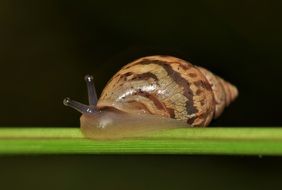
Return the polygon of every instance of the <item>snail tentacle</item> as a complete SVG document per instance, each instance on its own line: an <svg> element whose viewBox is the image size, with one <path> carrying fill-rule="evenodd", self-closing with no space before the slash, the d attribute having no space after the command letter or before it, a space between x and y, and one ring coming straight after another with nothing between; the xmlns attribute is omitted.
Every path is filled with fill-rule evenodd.
<svg viewBox="0 0 282 190"><path fill-rule="evenodd" d="M95 107L97 104L97 94L95 89L94 80L93 76L91 75L86 75L85 78L84 77L87 87L88 95L89 105L92 106L94 105Z"/></svg>
<svg viewBox="0 0 282 190"><path fill-rule="evenodd" d="M64 105L72 108L78 111L83 114L84 113L94 113L95 111L95 109L91 108L91 107L76 101L72 100L69 98L65 98L63 102Z"/></svg>
<svg viewBox="0 0 282 190"><path fill-rule="evenodd" d="M87 86L88 96L89 105L86 105L76 101L72 100L69 98L65 98L63 102L64 105L72 108L78 111L83 114L85 113L92 114L97 112L96 106L97 104L97 96L93 80L93 76L89 75L86 75L85 78L84 77Z"/></svg>

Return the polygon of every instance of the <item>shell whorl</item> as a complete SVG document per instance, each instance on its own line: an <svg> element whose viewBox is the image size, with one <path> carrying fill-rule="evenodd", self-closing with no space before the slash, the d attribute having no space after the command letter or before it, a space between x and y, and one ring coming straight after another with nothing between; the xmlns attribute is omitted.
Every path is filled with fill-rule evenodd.
<svg viewBox="0 0 282 190"><path fill-rule="evenodd" d="M236 87L223 79L204 68L200 67L197 67L204 75L208 81L211 86L213 92L215 103L215 111L214 118L218 118L222 113L224 110L224 108L228 106L238 95L238 91Z"/></svg>
<svg viewBox="0 0 282 190"><path fill-rule="evenodd" d="M192 126L206 126L210 123L212 119L218 117L229 103L235 99L238 94L236 87L227 82L203 68L195 66L188 62L171 56L148 56L136 60L124 66L121 70L117 72L107 84L102 93L97 105L98 109L102 109L106 107L113 107L118 110L130 113L145 113L163 116L185 121Z"/></svg>

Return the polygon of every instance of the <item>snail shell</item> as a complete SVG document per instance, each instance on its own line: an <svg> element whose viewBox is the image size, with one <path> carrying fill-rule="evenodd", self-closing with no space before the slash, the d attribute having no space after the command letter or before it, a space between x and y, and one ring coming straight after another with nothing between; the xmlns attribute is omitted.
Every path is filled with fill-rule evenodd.
<svg viewBox="0 0 282 190"><path fill-rule="evenodd" d="M136 60L126 65L119 71L115 74L107 84L98 101L95 90L92 76L86 76L85 80L87 84L89 100L89 106L66 98L63 103L83 113L80 119L82 132L86 137L96 139L112 139L136 136L141 132L163 129L184 127L185 126L207 126L213 118L219 117L225 108L238 96L238 92L237 88L209 71L201 67L195 66L188 62L171 56L162 56L161 55L144 57Z"/></svg>
<svg viewBox="0 0 282 190"><path fill-rule="evenodd" d="M104 89L99 100L97 105L98 109L102 109L106 107L112 107L123 112L132 113L143 113L157 115L184 121L193 126L207 126L213 118L217 118L223 111L226 106L237 97L238 93L237 88L204 68L195 66L188 62L171 56L147 56L134 61L125 66L113 76Z"/></svg>

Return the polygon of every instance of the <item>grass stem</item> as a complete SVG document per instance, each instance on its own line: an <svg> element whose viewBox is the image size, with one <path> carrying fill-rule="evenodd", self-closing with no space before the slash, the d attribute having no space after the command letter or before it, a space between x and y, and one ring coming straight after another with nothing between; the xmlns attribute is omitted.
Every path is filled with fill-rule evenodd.
<svg viewBox="0 0 282 190"><path fill-rule="evenodd" d="M162 131L132 139L112 140L98 141L85 139L78 128L0 128L0 154L210 154L233 155L282 155L282 128L250 128L246 127L236 128L197 128L177 129L166 131Z"/></svg>

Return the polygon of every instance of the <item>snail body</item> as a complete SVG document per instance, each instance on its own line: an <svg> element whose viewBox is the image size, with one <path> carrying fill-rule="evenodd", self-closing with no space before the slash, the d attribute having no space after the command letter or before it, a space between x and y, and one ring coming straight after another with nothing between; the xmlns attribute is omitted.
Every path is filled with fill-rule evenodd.
<svg viewBox="0 0 282 190"><path fill-rule="evenodd" d="M97 139L120 138L134 136L139 132L163 129L189 126L194 127L203 127L208 125L212 119L220 116L226 106L237 97L238 93L237 88L209 71L201 67L195 66L188 62L171 56L148 56L136 60L124 66L121 70L117 72L107 84L98 101L94 87L93 80L90 76L86 77L90 105L87 106L71 100L65 100L65 104L74 108L83 113L81 120L81 128L86 137Z"/></svg>

